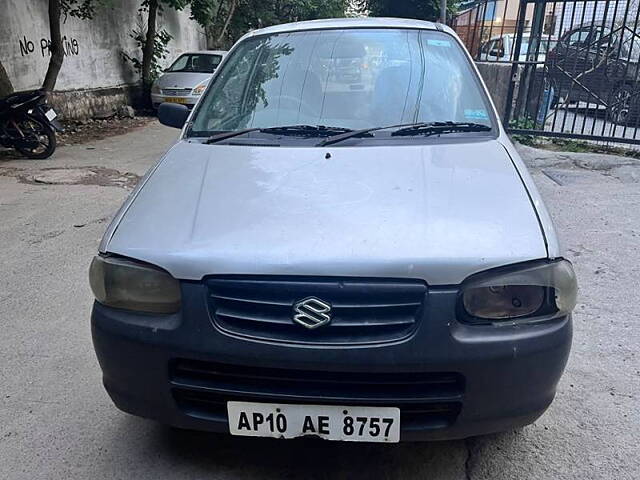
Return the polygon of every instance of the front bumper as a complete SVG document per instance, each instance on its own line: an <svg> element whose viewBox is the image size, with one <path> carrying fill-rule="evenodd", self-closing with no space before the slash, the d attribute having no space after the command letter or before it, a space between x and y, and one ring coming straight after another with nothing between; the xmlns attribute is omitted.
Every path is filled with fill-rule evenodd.
<svg viewBox="0 0 640 480"><path fill-rule="evenodd" d="M455 319L456 289L430 289L419 326L409 338L391 343L366 346L304 346L239 338L220 331L211 321L206 300L206 286L197 282L183 282L183 309L175 315L158 317L112 309L95 303L92 314L92 337L108 393L120 410L181 428L228 432L225 403L228 399L288 403L329 403L341 405L380 405L401 407L401 441L462 438L520 427L535 421L551 403L570 351L572 328L570 317L544 324L511 327L471 326L460 323ZM407 378L407 384L420 381L415 391L396 385L399 378ZM341 378L357 379L357 388L345 389Z"/></svg>
<svg viewBox="0 0 640 480"><path fill-rule="evenodd" d="M154 109L157 109L161 103L165 103L166 102L182 104L186 106L191 109L195 106L200 98L200 96L189 95L185 96L171 96L160 94L156 94L152 93L151 96L152 105Z"/></svg>

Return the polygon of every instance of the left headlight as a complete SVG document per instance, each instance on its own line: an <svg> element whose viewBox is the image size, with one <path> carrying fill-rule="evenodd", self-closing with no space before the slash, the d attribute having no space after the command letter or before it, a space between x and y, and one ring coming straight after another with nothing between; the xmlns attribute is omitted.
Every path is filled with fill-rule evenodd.
<svg viewBox="0 0 640 480"><path fill-rule="evenodd" d="M461 305L470 323L506 323L511 320L536 321L546 320L568 315L575 308L577 293L577 282L571 263L565 260L553 261L512 267L484 273L473 277L462 287L461 298Z"/></svg>
<svg viewBox="0 0 640 480"><path fill-rule="evenodd" d="M89 275L91 288L97 301L102 304L111 307L143 312L169 314L179 310L181 302L180 286L179 282L166 272L160 269L148 265L113 257L95 256L91 264Z"/></svg>
<svg viewBox="0 0 640 480"><path fill-rule="evenodd" d="M159 86L157 84L153 84L151 88L151 93L156 94L161 94L161 90Z"/></svg>
<svg viewBox="0 0 640 480"><path fill-rule="evenodd" d="M205 82L200 84L193 89L192 92L193 95L201 95L206 89L208 85L208 81Z"/></svg>

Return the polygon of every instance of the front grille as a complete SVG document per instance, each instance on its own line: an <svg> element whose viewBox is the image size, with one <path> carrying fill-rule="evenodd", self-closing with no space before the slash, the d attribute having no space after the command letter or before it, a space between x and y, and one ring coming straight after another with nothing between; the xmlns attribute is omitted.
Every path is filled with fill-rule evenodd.
<svg viewBox="0 0 640 480"><path fill-rule="evenodd" d="M191 94L192 89L188 88L171 88L167 89L162 89L162 94L168 96L187 96Z"/></svg>
<svg viewBox="0 0 640 480"><path fill-rule="evenodd" d="M221 421L227 421L226 402L231 401L248 401L274 403L341 405L350 406L387 406L400 408L403 431L415 428L444 428L452 424L460 413L464 388L464 377L458 373L372 372L333 372L237 366L190 360L174 360L170 366L170 376L173 396L179 408L186 414L197 418Z"/></svg>
<svg viewBox="0 0 640 480"><path fill-rule="evenodd" d="M323 279L300 277L279 278L267 277L235 277L231 278L214 278L207 280L209 308L214 322L224 332L252 338L285 342L317 344L359 344L395 341L408 337L416 328L423 309L427 288L424 282L415 280L399 280ZM315 297L331 305L331 321L327 324L311 330L294 322L294 304L308 297Z"/></svg>

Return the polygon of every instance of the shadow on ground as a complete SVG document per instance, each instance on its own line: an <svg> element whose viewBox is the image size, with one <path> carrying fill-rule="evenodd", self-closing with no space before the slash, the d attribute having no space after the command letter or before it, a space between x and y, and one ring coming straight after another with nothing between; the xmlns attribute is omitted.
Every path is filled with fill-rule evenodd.
<svg viewBox="0 0 640 480"><path fill-rule="evenodd" d="M389 444L375 444L332 442L315 439L282 440L255 438L243 438L220 434L172 429L152 422L125 416L117 425L114 438L128 436L133 432L143 437L127 444L136 446L137 451L129 451L130 457L146 458L144 463L148 465L150 455L159 462L158 471L169 466L175 476L192 475L196 478L250 478L273 479L400 478L469 479L475 462L473 453L477 450L476 439L460 441ZM509 433L482 437L483 444L496 442L510 444L519 449L520 434Z"/></svg>

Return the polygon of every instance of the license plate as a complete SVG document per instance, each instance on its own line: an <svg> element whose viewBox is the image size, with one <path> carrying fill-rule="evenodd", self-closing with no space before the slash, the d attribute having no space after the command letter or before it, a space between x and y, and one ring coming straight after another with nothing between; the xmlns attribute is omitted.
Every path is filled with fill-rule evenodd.
<svg viewBox="0 0 640 480"><path fill-rule="evenodd" d="M183 104L187 103L187 99L186 98L174 97L165 97L164 101L166 102L173 103L178 103Z"/></svg>
<svg viewBox="0 0 640 480"><path fill-rule="evenodd" d="M45 116L49 121L53 121L57 116L57 114L52 108L45 112Z"/></svg>
<svg viewBox="0 0 640 480"><path fill-rule="evenodd" d="M314 436L329 440L398 443L400 435L400 409L391 407L334 406L320 405L303 405L239 402L227 402L229 428L231 435L283 438L287 439L306 436Z"/></svg>

